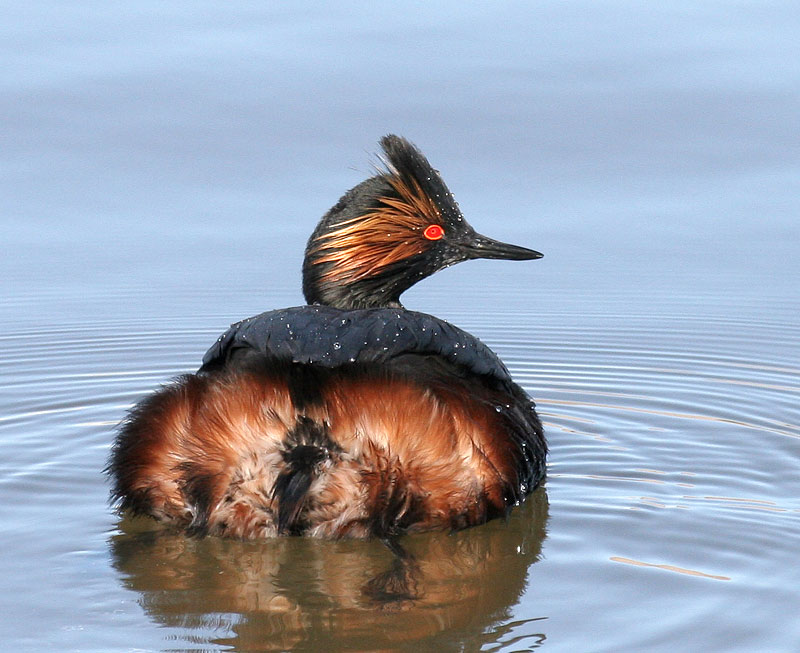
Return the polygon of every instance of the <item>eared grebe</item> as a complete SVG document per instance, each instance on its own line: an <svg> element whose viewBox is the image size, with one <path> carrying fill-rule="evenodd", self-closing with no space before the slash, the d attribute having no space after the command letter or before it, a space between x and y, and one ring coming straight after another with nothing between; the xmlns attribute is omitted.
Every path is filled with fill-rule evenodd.
<svg viewBox="0 0 800 653"><path fill-rule="evenodd" d="M256 538L295 534L323 537L379 537L389 543L402 533L438 529L462 529L506 513L538 485L544 476L546 444L533 402L512 379L499 357L473 336L435 317L402 308L399 295L419 280L460 261L478 258L525 260L540 258L540 253L480 236L468 224L441 178L415 146L396 135L382 138L386 169L353 188L323 217L308 241L303 268L303 292L309 305L268 312L236 323L207 351L199 372L182 376L135 406L119 430L107 470L113 481L112 499L119 507L175 525L192 534Z"/></svg>

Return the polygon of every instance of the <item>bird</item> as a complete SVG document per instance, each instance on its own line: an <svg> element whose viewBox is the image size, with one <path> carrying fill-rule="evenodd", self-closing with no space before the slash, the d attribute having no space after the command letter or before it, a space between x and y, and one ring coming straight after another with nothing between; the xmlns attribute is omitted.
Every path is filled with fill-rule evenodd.
<svg viewBox="0 0 800 653"><path fill-rule="evenodd" d="M476 337L435 316L406 309L399 300L405 290L439 270L472 259L534 260L543 257L540 252L487 238L471 228L441 176L413 143L392 133L380 139L382 153L373 175L350 190L323 216L309 238L302 267L302 288L307 305L269 311L233 324L208 350L197 372L180 376L134 405L117 430L106 469L111 483L111 503L121 512L148 516L195 537L218 536L253 540L291 535L325 538L379 538L401 555L397 539L407 533L468 528L507 514L544 480L547 443L533 400L512 378L500 358Z"/></svg>

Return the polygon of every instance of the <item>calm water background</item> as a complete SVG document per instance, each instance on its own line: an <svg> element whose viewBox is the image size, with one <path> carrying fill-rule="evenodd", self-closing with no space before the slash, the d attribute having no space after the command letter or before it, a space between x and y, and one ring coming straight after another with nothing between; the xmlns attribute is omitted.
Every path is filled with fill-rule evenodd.
<svg viewBox="0 0 800 653"><path fill-rule="evenodd" d="M269 10L259 3L49 2L2 3L0 126L0 642L8 651L241 650L327 650L776 651L800 651L800 89L800 6L795 2L588 2L407 5L299 3ZM408 538L424 570L419 601L385 607L365 601L359 588L389 566L388 553L376 543L191 541L112 514L102 471L116 424L135 401L176 374L196 369L208 344L235 319L300 302L299 273L304 242L321 213L367 174L378 137L389 131L406 135L428 153L477 230L545 252L537 263L474 262L439 273L405 294L405 305L449 319L493 346L540 405L551 445L548 482L513 518L459 534Z"/></svg>

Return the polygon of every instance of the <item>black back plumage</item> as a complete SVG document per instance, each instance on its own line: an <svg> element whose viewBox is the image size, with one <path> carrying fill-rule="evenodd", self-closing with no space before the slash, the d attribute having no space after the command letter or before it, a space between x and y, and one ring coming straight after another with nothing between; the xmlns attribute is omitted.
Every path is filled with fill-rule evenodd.
<svg viewBox="0 0 800 653"><path fill-rule="evenodd" d="M200 373L218 369L253 351L267 357L284 361L333 368L352 363L386 363L405 354L436 355L477 375L487 375L504 382L512 380L505 366L493 351L469 333L436 317L420 312L391 308L345 310L317 305L296 307L266 312L233 324L205 354Z"/></svg>

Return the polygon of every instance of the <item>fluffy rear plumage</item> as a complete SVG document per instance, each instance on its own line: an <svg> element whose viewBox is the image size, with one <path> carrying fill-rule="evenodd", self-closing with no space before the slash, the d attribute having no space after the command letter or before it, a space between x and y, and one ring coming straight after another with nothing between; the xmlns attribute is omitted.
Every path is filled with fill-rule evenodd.
<svg viewBox="0 0 800 653"><path fill-rule="evenodd" d="M464 528L502 513L525 494L524 485L541 478L542 469L530 465L529 429L539 427L534 415L495 409L503 394L491 384L454 376L449 363L399 360L397 368L363 364L321 372L317 400L299 410L292 400L291 379L308 373L303 365L251 360L239 369L182 378L139 405L123 426L108 469L116 480L114 495L125 509L153 516L199 534L215 534L251 538L289 533L333 537L385 537L434 528Z"/></svg>

